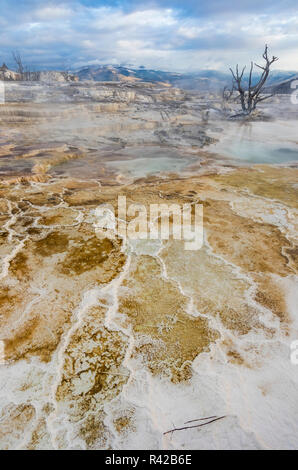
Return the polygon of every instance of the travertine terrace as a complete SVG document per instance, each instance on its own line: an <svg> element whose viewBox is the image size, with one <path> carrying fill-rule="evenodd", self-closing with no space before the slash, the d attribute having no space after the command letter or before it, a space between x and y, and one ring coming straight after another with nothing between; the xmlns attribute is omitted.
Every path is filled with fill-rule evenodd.
<svg viewBox="0 0 298 470"><path fill-rule="evenodd" d="M224 132L216 98L209 96L210 120L206 120L206 100L162 84L84 83L53 85L12 83L7 86L7 101L0 109L0 260L0 337L5 347L5 361L0 366L0 445L2 449L207 448L293 448L298 439L297 369L290 361L290 342L298 337L297 306L297 191L298 169L295 163L281 165L237 163L207 149ZM95 228L95 210L101 203L109 203L117 210L117 195L126 195L127 201L147 205L160 202L204 204L204 246L199 251L185 251L182 241L138 240L125 242L113 232L99 238ZM163 436L164 432L188 420L209 415L226 415L217 425Z"/></svg>

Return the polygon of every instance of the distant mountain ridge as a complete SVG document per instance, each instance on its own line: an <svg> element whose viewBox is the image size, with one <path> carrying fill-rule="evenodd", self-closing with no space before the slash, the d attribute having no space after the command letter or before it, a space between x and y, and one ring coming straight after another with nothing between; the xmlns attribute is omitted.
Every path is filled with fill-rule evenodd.
<svg viewBox="0 0 298 470"><path fill-rule="evenodd" d="M97 66L87 66L79 69L76 73L80 80L107 81L120 81L124 80L131 81L159 82L171 82L181 76L179 73L167 72L157 70L141 68L131 68L122 66L102 65Z"/></svg>
<svg viewBox="0 0 298 470"><path fill-rule="evenodd" d="M163 82L187 90L210 91L222 89L225 86L230 86L232 81L231 75L229 71L225 72L210 69L186 73L179 73L150 69L143 67L138 68L121 66L105 65L95 65L91 66L86 66L80 69L75 72L80 80L105 81L128 81L133 82L137 81L154 82ZM277 83L287 80L297 75L297 72L289 71L282 71L276 70L271 72L267 82L268 86L272 86ZM259 74L256 73L254 80L257 81ZM244 76L244 80L248 82L248 76Z"/></svg>
<svg viewBox="0 0 298 470"><path fill-rule="evenodd" d="M51 83L60 82L72 82L88 80L99 82L108 82L113 81L134 83L139 81L144 82L162 83L186 90L193 91L210 92L222 90L226 86L231 88L232 80L231 74L228 70L225 72L209 69L185 73L171 72L152 69L148 69L144 66L138 68L119 65L108 65L97 65L85 66L71 73L63 71L49 71L27 72L25 80L39 81ZM273 70L270 74L267 82L265 91L269 93L290 93L294 90L291 86L293 81L298 79L298 71L287 71ZM4 64L0 68L0 80L11 81L18 81L23 79L20 74L10 69ZM257 69L253 79L253 83L257 81L259 76ZM248 79L247 73L244 77L244 85L247 85Z"/></svg>

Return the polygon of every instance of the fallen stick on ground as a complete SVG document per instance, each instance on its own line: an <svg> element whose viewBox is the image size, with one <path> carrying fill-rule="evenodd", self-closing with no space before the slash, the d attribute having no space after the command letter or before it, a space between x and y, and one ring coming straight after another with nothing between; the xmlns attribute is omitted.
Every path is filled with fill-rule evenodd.
<svg viewBox="0 0 298 470"><path fill-rule="evenodd" d="M165 435L173 432L176 431L188 429L200 427L204 426L221 419L225 418L227 416L222 416L211 420L205 423L195 425L191 426L186 426L179 428L175 428L171 430L167 431L163 433Z"/></svg>
<svg viewBox="0 0 298 470"><path fill-rule="evenodd" d="M201 418L188 421L187 421L183 424L187 424L197 421L203 421L208 419L217 418L217 416L208 416L210 417Z"/></svg>

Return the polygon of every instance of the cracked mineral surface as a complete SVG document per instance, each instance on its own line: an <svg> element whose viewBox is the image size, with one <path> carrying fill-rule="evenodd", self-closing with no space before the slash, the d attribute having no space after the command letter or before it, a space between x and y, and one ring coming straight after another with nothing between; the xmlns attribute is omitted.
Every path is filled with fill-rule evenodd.
<svg viewBox="0 0 298 470"><path fill-rule="evenodd" d="M292 342L298 338L297 299L297 191L298 163L290 157L289 162L264 159L237 162L235 150L228 157L226 148L221 152L221 142L236 136L239 123L220 120L215 110L208 123L202 117L207 100L171 87L149 84L77 84L56 86L33 85L29 97L21 84L11 84L7 94L8 100L0 109L0 338L4 353L0 365L0 449L190 449L194 448L285 449L297 447L298 431L297 367L290 360ZM202 204L204 212L204 242L201 250L185 251L184 240L125 240L112 229L102 235L96 228L96 208L107 203L118 218L118 195L126 196L127 204L141 204L149 210L150 204ZM162 435L176 424L210 415L226 415L224 419L209 427ZM261 122L267 137L285 128L283 147L294 120L289 123L280 118L273 122ZM256 132L259 122L252 122L250 130Z"/></svg>

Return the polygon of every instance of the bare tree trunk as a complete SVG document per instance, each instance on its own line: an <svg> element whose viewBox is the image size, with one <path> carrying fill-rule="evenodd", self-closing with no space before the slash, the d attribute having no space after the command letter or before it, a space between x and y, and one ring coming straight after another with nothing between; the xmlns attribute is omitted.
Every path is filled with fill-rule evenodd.
<svg viewBox="0 0 298 470"><path fill-rule="evenodd" d="M246 67L242 69L241 73L239 72L238 63L234 72L231 67L230 69L233 79L233 86L239 94L240 101L243 113L246 114L250 114L254 110L255 110L258 103L272 96L272 95L261 96L262 90L266 82L270 72L270 68L273 63L279 59L274 56L269 60L268 53L268 47L266 44L263 56L265 62L264 66L259 65L252 62L251 63L247 89L243 84L243 78ZM260 78L256 84L252 86L252 77L253 73L254 65L263 70Z"/></svg>
<svg viewBox="0 0 298 470"><path fill-rule="evenodd" d="M14 60L17 66L17 73L20 75L21 79L22 80L23 80L24 74L24 68L21 56L19 52L17 51L13 51L12 54Z"/></svg>
<svg viewBox="0 0 298 470"><path fill-rule="evenodd" d="M234 86L234 84L230 90L226 85L223 89L222 92L221 109L224 114L226 114L229 112L230 108L229 103L235 90Z"/></svg>
<svg viewBox="0 0 298 470"><path fill-rule="evenodd" d="M20 76L20 79L26 81L30 81L35 79L36 74L35 72L31 72L29 68L24 66L22 58L19 52L20 51L13 51L12 54L14 61L16 64L17 68L17 72Z"/></svg>

